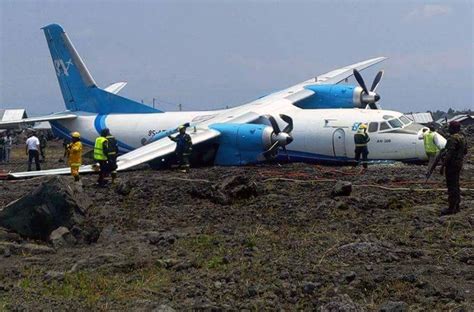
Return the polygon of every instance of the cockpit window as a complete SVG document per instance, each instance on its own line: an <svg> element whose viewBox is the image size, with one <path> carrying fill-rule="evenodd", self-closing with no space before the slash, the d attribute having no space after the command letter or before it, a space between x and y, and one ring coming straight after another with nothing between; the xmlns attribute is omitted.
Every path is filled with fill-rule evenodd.
<svg viewBox="0 0 474 312"><path fill-rule="evenodd" d="M387 122L384 122L380 123L380 131L390 129L390 127Z"/></svg>
<svg viewBox="0 0 474 312"><path fill-rule="evenodd" d="M378 123L376 122L372 122L369 124L368 131L369 132L376 132L378 129Z"/></svg>
<svg viewBox="0 0 474 312"><path fill-rule="evenodd" d="M401 120L403 124L407 125L410 124L410 120L406 117L404 116L400 116L400 120Z"/></svg>
<svg viewBox="0 0 474 312"><path fill-rule="evenodd" d="M395 118L396 119L392 119L388 121L389 123L392 127L393 128L401 128L403 125L401 121Z"/></svg>

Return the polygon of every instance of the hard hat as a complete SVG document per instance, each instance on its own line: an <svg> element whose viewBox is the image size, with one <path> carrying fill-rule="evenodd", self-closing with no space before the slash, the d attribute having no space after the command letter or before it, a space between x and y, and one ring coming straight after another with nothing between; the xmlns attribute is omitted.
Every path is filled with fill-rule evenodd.
<svg viewBox="0 0 474 312"><path fill-rule="evenodd" d="M72 132L71 135L72 138L80 138L80 133L76 131L77 132Z"/></svg>
<svg viewBox="0 0 474 312"><path fill-rule="evenodd" d="M363 124L362 124L358 127L361 129L367 129L367 125Z"/></svg>
<svg viewBox="0 0 474 312"><path fill-rule="evenodd" d="M178 128L178 130L185 129L186 129L186 126L182 125L181 124Z"/></svg>

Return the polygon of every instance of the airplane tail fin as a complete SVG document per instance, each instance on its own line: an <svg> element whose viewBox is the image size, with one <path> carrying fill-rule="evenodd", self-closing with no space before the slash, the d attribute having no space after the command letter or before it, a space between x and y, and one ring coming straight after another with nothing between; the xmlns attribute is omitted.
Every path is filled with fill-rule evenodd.
<svg viewBox="0 0 474 312"><path fill-rule="evenodd" d="M53 63L65 104L67 109L71 111L82 111L101 114L120 113L151 113L162 112L153 108L98 88L96 83L72 43L68 36L60 25L55 24L51 24L42 28L44 32L52 58Z"/></svg>

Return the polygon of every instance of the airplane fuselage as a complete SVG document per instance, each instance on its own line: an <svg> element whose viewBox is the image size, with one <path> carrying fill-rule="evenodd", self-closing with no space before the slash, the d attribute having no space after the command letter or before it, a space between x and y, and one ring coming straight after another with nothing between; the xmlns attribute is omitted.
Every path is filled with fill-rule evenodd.
<svg viewBox="0 0 474 312"><path fill-rule="evenodd" d="M353 137L360 123L369 124L369 160L390 160L417 161L426 159L423 141L418 138L423 126L409 122L401 113L387 110L353 109L302 109L292 106L285 105L280 112L290 116L294 122L294 128L292 134L294 141L286 147L293 161L311 161L344 162L352 160L354 156L354 142ZM203 122L207 125L213 125L213 120L217 118L216 123L234 116L236 109L214 111L174 112L139 114L119 114L101 115L84 113L72 120L52 122L53 130L62 137L67 137L71 131L79 131L85 144L92 146L101 129L108 127L119 142L119 150L124 153L140 147L152 137L160 132L174 128L179 124L190 123L199 126L199 122ZM256 113L264 115L272 112L259 111L258 104L251 108ZM190 127L187 131L192 132L194 127Z"/></svg>

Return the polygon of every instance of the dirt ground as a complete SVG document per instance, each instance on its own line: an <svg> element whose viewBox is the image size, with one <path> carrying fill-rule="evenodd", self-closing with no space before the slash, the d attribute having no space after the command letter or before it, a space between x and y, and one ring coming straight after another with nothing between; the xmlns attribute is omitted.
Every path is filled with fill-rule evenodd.
<svg viewBox="0 0 474 312"><path fill-rule="evenodd" d="M440 218L439 211L447 205L444 180L437 172L428 183L424 183L425 166L398 163L373 165L362 175L350 167L327 167L305 164L265 165L249 167L214 167L193 169L187 174L171 170L155 171L145 168L120 174L120 182L103 189L95 187L96 176L88 175L82 178L84 196L93 202L87 213L89 221L99 228L100 236L96 243L54 248L46 242L32 241L13 235L0 235L0 310L25 311L99 311L246 310L391 311L474 311L474 161L471 148L460 182L463 187L461 213ZM0 208L33 190L48 178L35 178L26 180L0 181ZM235 197L228 201L222 200L213 193L232 176L242 176L257 192L252 196ZM62 153L60 143L50 144L44 168L61 167L57 160ZM12 165L0 165L0 169L17 171L26 169L22 148L16 148ZM336 181L350 181L353 189L350 196L330 196ZM3 248L9 241L25 247L16 252ZM117 192L125 182L130 188L130 192Z"/></svg>

